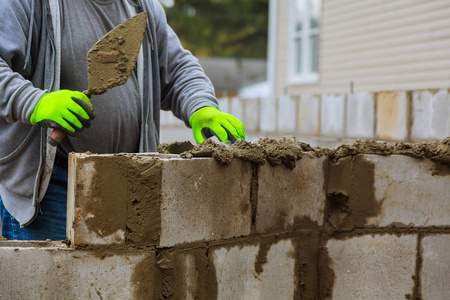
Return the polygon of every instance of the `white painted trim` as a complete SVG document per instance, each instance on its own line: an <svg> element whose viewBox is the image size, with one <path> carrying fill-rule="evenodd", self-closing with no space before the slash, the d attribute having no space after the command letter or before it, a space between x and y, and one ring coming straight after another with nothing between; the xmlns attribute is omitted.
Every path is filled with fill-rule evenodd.
<svg viewBox="0 0 450 300"><path fill-rule="evenodd" d="M300 34L295 31L295 15L296 11L295 5L297 0L290 0L289 5L290 5L289 36L289 57L287 71L288 69L287 80L289 85L300 84L308 84L317 83L319 80L319 72L311 72L312 68L311 64L312 60L311 50L310 37L314 35L320 34L320 29L310 29L310 17L309 13L310 11L309 2L305 0L305 9L303 13L303 21L302 30ZM300 37L302 41L302 50L301 65L302 69L301 74L296 72L296 58L295 39Z"/></svg>
<svg viewBox="0 0 450 300"><path fill-rule="evenodd" d="M311 84L318 83L320 78L319 73L311 73L304 75L300 75L288 77L288 85L294 85L307 84Z"/></svg>
<svg viewBox="0 0 450 300"><path fill-rule="evenodd" d="M269 95L274 97L275 89L275 75L276 69L275 64L276 58L277 32L277 10L278 0L269 0L269 14L268 35L267 58L267 67L266 71L267 81L269 84Z"/></svg>

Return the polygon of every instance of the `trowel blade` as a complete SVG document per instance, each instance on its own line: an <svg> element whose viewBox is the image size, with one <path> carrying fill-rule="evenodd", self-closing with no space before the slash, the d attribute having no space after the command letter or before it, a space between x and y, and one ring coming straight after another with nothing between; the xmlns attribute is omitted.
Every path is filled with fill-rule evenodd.
<svg viewBox="0 0 450 300"><path fill-rule="evenodd" d="M143 12L131 18L120 24L105 35L87 52L87 59L88 81L89 86L86 95L101 94L114 87L122 85L128 81L135 66L146 28L147 14Z"/></svg>

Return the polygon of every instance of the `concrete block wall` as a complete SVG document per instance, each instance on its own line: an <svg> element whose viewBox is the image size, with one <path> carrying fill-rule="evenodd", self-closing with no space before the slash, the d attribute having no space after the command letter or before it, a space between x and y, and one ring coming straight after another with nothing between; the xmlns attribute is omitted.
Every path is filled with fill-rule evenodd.
<svg viewBox="0 0 450 300"><path fill-rule="evenodd" d="M68 230L69 245L24 245L6 241L0 242L0 295L36 295L50 300L56 292L67 298L77 298L158 299L447 299L449 294L450 270L447 253L450 249L450 210L447 203L450 198L450 167L429 160L396 155L387 156L369 155L347 156L336 161L324 156L304 155L291 170L283 166L259 165L234 158L229 165L223 165L210 158L181 159L178 155L128 154L115 155L71 154L69 163ZM44 284L45 288L38 291L37 281L52 282L55 279L58 285ZM30 289L30 293L21 291L22 286ZM69 274L80 274L71 278ZM16 274L30 274L25 277Z"/></svg>
<svg viewBox="0 0 450 300"><path fill-rule="evenodd" d="M413 114L411 132L411 138L415 140L425 139L430 137L434 137L440 139L450 136L450 125L449 121L450 117L449 101L448 92L445 90L440 90L438 91L417 91L412 93L412 110Z"/></svg>
<svg viewBox="0 0 450 300"><path fill-rule="evenodd" d="M420 141L439 140L450 136L450 98L448 89L435 90L394 91L339 94L303 95L297 97L283 96L276 98L252 99L226 98L219 101L223 111L233 114L242 120L249 140L256 140L261 137L278 137L290 135L316 146L329 145L336 146L344 142L364 138L369 138L388 141ZM161 122L163 131L178 124L178 130L185 132L184 139L189 139L191 134L185 127L183 123L169 115L163 118Z"/></svg>
<svg viewBox="0 0 450 300"><path fill-rule="evenodd" d="M332 271L335 277L331 292L325 295L333 299L421 299L412 296L415 290L417 237L413 235L367 235L354 237L344 240L330 240L325 244L331 263ZM427 300L436 298L423 298Z"/></svg>
<svg viewBox="0 0 450 300"><path fill-rule="evenodd" d="M304 226L305 222L310 222L322 227L326 196L325 188L319 188L325 186L325 176L328 159L324 157L320 158L313 158L305 157L298 162L292 171L287 172L285 166L281 165L274 167L268 164L258 167L258 173L257 206L255 216L255 232L260 233L287 231L294 229L300 229Z"/></svg>
<svg viewBox="0 0 450 300"><path fill-rule="evenodd" d="M286 96L278 98L278 113L277 117L278 123L277 129L281 132L293 132L296 128L297 100Z"/></svg>
<svg viewBox="0 0 450 300"><path fill-rule="evenodd" d="M297 115L298 119L297 132L301 135L306 135L315 136L319 135L320 131L320 119L321 107L320 98L306 95L299 98L299 102Z"/></svg>
<svg viewBox="0 0 450 300"><path fill-rule="evenodd" d="M375 122L375 94L371 93L359 93L355 94L349 94L347 98L346 111L346 136L353 138L374 138Z"/></svg>
<svg viewBox="0 0 450 300"><path fill-rule="evenodd" d="M450 268L445 259L440 260L447 244L450 231L450 210L448 204L450 197L450 167L429 160L395 155L387 156L365 155L344 158L330 164L327 203L324 232L325 230L323 260L319 262L321 271L322 297L336 299L447 299L450 291L446 283L450 278ZM322 279L331 278L332 283ZM441 265L437 267L438 259Z"/></svg>
<svg viewBox="0 0 450 300"><path fill-rule="evenodd" d="M180 244L225 239L249 235L251 228L251 206L250 199L252 179L252 167L250 163L235 160L228 166L222 166L214 160L205 158L190 160L181 159L177 156L129 156L93 155L80 154L71 156L69 163L71 167L68 202L74 209L68 212L68 237L73 245L103 245L116 244L120 245L170 247ZM101 205L107 199L108 206Z"/></svg>
<svg viewBox="0 0 450 300"><path fill-rule="evenodd" d="M339 137L344 136L346 127L345 117L346 107L346 95L322 95L321 98L320 130L320 135L324 136Z"/></svg>
<svg viewBox="0 0 450 300"><path fill-rule="evenodd" d="M0 241L0 299L149 299L154 298L151 294L155 284L155 251L121 250L115 249L77 250L60 243L42 242Z"/></svg>
<svg viewBox="0 0 450 300"><path fill-rule="evenodd" d="M376 136L383 140L406 141L410 139L410 122L411 118L410 109L411 104L410 93L404 92L380 92L377 96L377 106L376 115L377 119ZM428 99L429 102L432 99Z"/></svg>
<svg viewBox="0 0 450 300"><path fill-rule="evenodd" d="M229 165L222 165L210 158L181 159L178 155L109 155L71 154L69 162L68 236L71 247L85 249L109 249L145 251L149 249L156 252L155 292L163 299L293 299L301 295L312 297L317 294L317 264L320 235L319 227L323 224L326 195L325 187L328 158L303 158L292 171L283 166L273 167L267 164L261 167L235 158Z"/></svg>

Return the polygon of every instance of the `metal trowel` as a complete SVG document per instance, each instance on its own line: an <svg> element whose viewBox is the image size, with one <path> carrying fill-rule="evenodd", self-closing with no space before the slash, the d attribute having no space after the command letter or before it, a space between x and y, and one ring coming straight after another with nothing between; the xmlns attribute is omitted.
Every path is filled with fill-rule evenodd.
<svg viewBox="0 0 450 300"><path fill-rule="evenodd" d="M125 84L130 77L135 66L140 48L142 43L144 33L146 28L147 14L143 12L127 20L120 24L105 35L87 52L88 90L83 91L89 98L93 95L97 95L105 93L109 89ZM57 146L66 134L56 129L49 135L48 143L53 146Z"/></svg>

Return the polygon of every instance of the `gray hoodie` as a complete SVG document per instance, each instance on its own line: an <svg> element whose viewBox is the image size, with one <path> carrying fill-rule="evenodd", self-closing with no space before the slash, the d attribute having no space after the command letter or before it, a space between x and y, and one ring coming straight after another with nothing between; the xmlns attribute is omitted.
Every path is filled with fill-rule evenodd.
<svg viewBox="0 0 450 300"><path fill-rule="evenodd" d="M39 98L47 91L54 91L59 89L61 46L61 34L59 0L0 0L0 79L0 195L6 208L23 226L30 224L36 216L38 204L42 199L46 191L53 166L56 148L47 145L46 140L51 129L30 125L30 116ZM196 58L182 48L177 37L167 24L164 11L157 0L127 0L130 11L140 12L146 11L149 17L142 47L137 64L139 87L143 101L142 122L139 151L144 152L156 151L159 140L159 109L170 110L188 126L189 117L198 109L205 106L218 107L211 82L205 75Z"/></svg>

